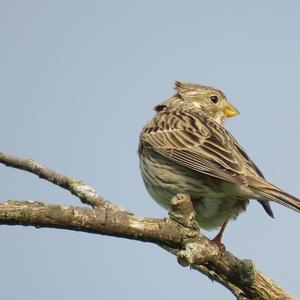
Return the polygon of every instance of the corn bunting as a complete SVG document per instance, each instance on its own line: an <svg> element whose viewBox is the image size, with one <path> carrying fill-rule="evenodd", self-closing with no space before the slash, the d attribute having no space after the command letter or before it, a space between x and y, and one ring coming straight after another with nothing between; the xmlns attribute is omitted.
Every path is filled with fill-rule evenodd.
<svg viewBox="0 0 300 300"><path fill-rule="evenodd" d="M245 210L250 198L258 200L269 216L274 217L268 200L273 201L300 212L300 200L293 196L286 193L266 180L261 172L235 139L222 125L226 118L238 115L238 111L228 102L224 94L219 90L201 85L182 82L176 82L176 94L155 107L156 114L154 118L145 125L140 136L139 152L141 173L147 190L152 197L161 205L170 210L170 200L174 195L184 192L190 194L196 213L196 219L201 228L209 229L221 227L220 233L213 239L220 247L222 234L228 220L235 218Z"/></svg>

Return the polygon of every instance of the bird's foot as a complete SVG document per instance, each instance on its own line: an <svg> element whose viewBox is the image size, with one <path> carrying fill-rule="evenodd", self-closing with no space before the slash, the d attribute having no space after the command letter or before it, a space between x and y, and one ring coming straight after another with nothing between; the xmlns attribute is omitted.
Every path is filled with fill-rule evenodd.
<svg viewBox="0 0 300 300"><path fill-rule="evenodd" d="M222 243L221 242L222 236L224 231L227 224L227 220L222 226L219 232L211 241L215 243L218 246L219 250L224 252L226 249L225 245Z"/></svg>
<svg viewBox="0 0 300 300"><path fill-rule="evenodd" d="M221 239L219 235L219 233L216 237L211 240L213 242L217 245L220 251L224 252L226 249L225 245L222 243L221 244Z"/></svg>

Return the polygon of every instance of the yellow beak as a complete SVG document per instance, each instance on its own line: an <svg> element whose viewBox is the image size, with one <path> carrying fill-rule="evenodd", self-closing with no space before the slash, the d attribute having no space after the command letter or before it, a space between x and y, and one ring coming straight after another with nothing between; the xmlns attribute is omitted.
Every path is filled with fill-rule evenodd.
<svg viewBox="0 0 300 300"><path fill-rule="evenodd" d="M223 113L224 111L224 113L227 117L231 117L239 115L239 112L235 107L228 103L224 108Z"/></svg>

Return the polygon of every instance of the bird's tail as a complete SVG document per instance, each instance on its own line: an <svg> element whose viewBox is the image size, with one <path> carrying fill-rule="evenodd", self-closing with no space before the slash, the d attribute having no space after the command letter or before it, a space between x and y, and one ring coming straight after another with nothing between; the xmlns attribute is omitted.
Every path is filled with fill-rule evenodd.
<svg viewBox="0 0 300 300"><path fill-rule="evenodd" d="M300 213L300 199L285 192L270 183L266 182L263 188L257 189L256 185L255 192L262 197L267 200L271 200L289 208L299 213Z"/></svg>

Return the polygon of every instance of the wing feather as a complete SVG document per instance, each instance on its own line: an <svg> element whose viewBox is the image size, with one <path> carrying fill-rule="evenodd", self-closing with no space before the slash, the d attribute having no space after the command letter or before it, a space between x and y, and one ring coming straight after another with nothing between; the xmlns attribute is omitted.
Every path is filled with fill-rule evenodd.
<svg viewBox="0 0 300 300"><path fill-rule="evenodd" d="M201 114L196 115L189 112L180 112L180 116L177 112L162 112L148 124L145 127L141 135L143 146L151 149L171 160L194 171L206 174L229 182L247 185L247 178L249 174L263 178L263 175L229 132L219 124Z"/></svg>

